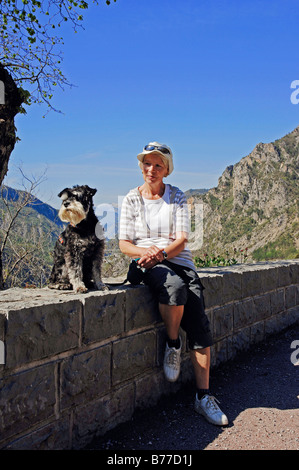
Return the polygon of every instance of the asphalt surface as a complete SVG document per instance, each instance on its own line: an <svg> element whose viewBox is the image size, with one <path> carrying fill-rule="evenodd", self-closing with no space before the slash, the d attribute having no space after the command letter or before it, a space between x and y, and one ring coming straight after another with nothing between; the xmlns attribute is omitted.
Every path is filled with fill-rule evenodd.
<svg viewBox="0 0 299 470"><path fill-rule="evenodd" d="M136 451L146 450L150 451L219 450L299 450L299 365L293 363L299 361L299 323L277 335L269 337L266 341L237 356L234 360L224 364L211 371L211 390L220 402L220 406L229 418L229 425L225 427L218 427L208 423L203 417L198 415L193 409L194 395L194 384L188 384L176 394L161 398L157 405L148 409L136 412L131 420L118 426L103 436L94 440L85 450Z"/></svg>

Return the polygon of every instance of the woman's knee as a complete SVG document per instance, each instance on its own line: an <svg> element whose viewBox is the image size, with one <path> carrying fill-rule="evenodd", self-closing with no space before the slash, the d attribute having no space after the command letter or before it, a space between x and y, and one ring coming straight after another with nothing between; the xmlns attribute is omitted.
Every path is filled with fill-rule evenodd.
<svg viewBox="0 0 299 470"><path fill-rule="evenodd" d="M158 297L158 299L161 304L174 305L184 305L187 301L188 293L187 288L182 278L178 275L169 267L162 264L158 264L147 272L144 277L144 281L153 291Z"/></svg>
<svg viewBox="0 0 299 470"><path fill-rule="evenodd" d="M170 305L184 305L187 301L188 293L187 288L183 280L176 274L168 273L166 280L164 284L164 293L169 299L167 303Z"/></svg>

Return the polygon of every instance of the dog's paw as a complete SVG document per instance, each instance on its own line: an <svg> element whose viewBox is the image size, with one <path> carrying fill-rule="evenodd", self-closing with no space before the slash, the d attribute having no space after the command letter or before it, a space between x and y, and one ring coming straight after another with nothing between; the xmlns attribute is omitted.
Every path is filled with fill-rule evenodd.
<svg viewBox="0 0 299 470"><path fill-rule="evenodd" d="M74 288L74 289L76 293L84 293L88 292L88 288L83 285L81 285Z"/></svg>
<svg viewBox="0 0 299 470"><path fill-rule="evenodd" d="M98 284L97 285L97 289L103 291L109 291L110 289L106 284L102 283Z"/></svg>
<svg viewBox="0 0 299 470"><path fill-rule="evenodd" d="M60 283L55 284L51 283L52 284L48 284L48 288L52 289L61 290L72 290L72 288L71 284L58 284Z"/></svg>

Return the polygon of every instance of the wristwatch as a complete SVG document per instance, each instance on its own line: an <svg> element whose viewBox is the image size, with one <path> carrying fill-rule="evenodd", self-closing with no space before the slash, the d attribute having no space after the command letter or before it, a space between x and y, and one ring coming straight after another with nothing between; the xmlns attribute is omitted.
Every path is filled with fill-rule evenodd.
<svg viewBox="0 0 299 470"><path fill-rule="evenodd" d="M164 249L162 252L164 259L164 260L167 259L168 255Z"/></svg>

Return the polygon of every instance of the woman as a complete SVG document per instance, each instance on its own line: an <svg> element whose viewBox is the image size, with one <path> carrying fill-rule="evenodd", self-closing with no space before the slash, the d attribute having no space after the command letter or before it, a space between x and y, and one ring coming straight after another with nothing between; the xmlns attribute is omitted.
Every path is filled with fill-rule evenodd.
<svg viewBox="0 0 299 470"><path fill-rule="evenodd" d="M178 379L180 371L181 340L179 334L180 325L186 332L190 351L190 355L195 374L197 391L195 399L195 410L205 416L207 420L217 425L228 425L227 418L217 405L216 400L209 391L210 349L212 339L208 320L204 310L203 287L197 274L190 251L187 247L189 226L187 202L184 193L177 188L164 183L163 179L173 172L173 161L171 149L157 142L150 142L137 157L144 179L144 183L127 194L123 201L120 222L119 245L121 252L133 259L129 272L130 276L137 277L150 287L158 299L160 313L166 328L167 338L164 359L164 372L167 379L172 382Z"/></svg>

